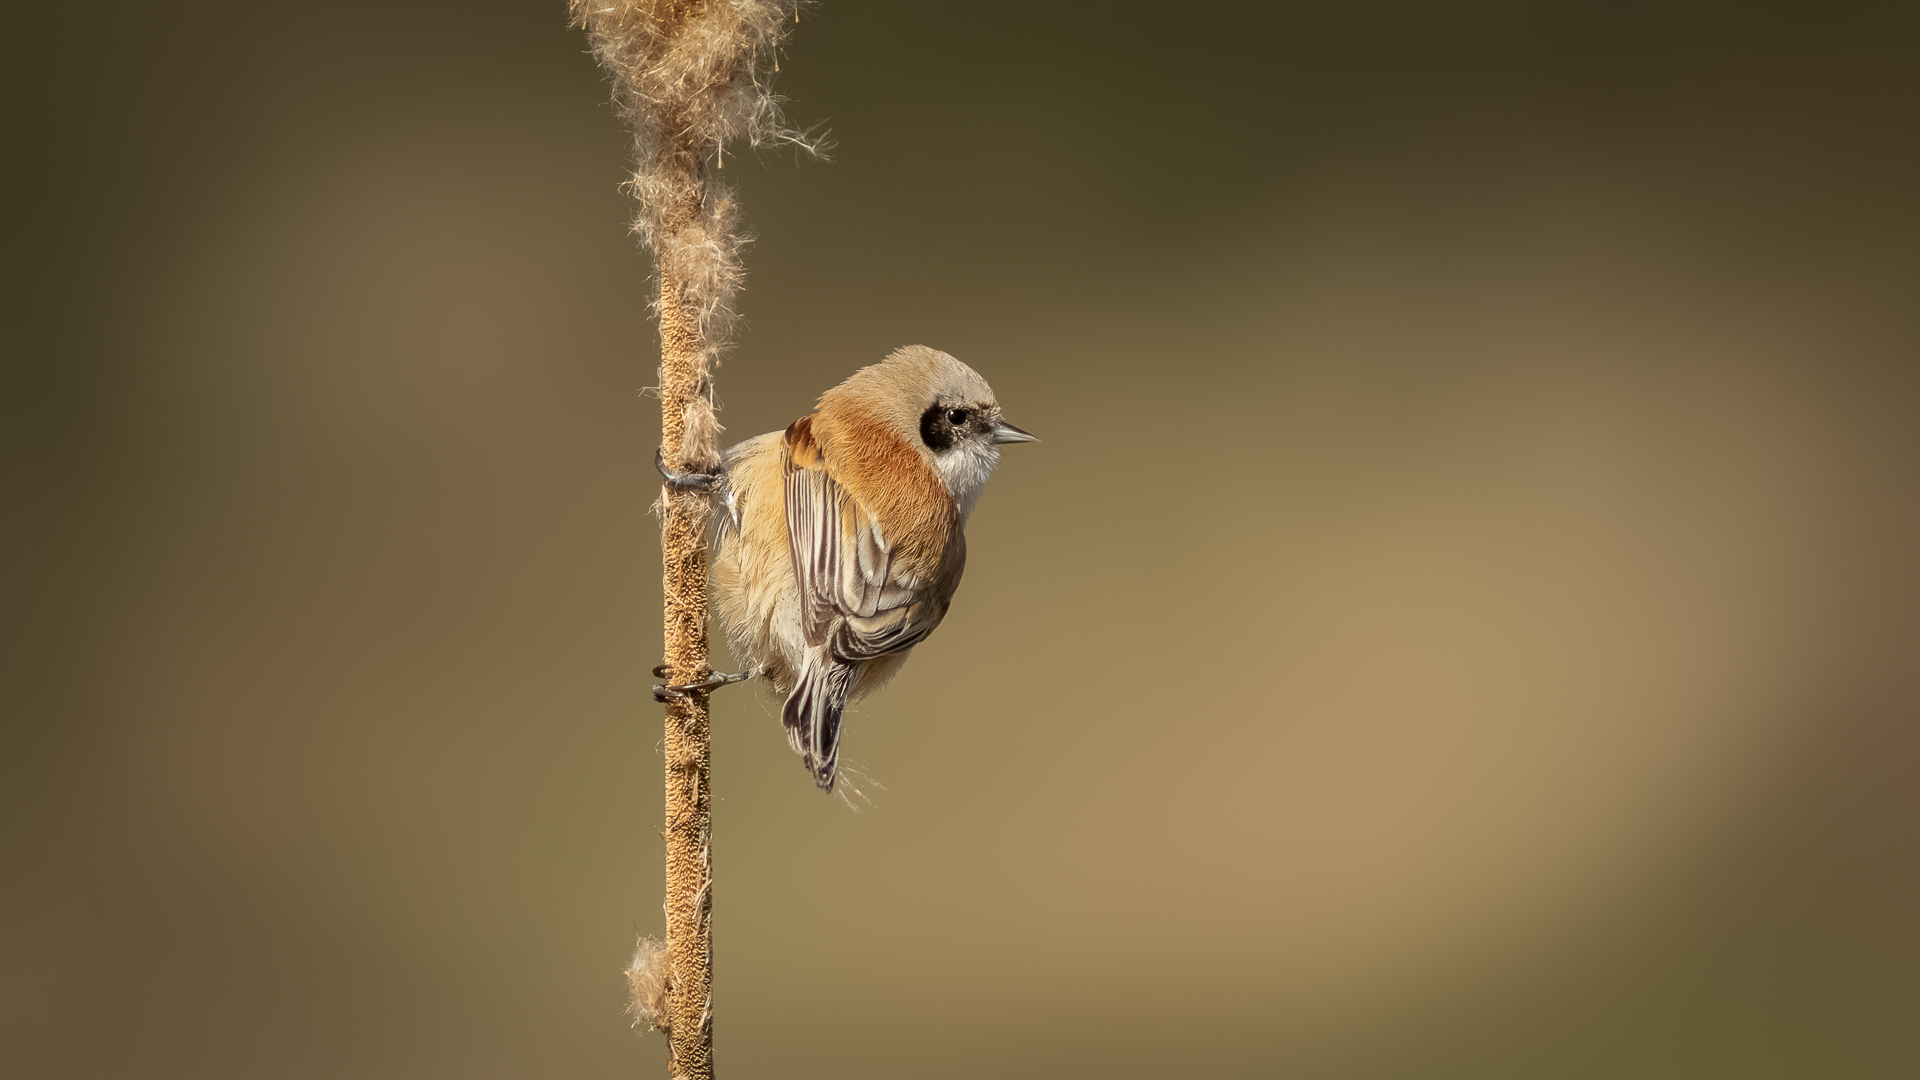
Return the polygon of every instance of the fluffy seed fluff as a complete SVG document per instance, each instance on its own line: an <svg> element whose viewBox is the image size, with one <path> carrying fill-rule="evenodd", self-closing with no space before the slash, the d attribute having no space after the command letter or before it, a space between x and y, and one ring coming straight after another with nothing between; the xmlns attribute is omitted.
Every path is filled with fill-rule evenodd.
<svg viewBox="0 0 1920 1080"><path fill-rule="evenodd" d="M597 59L612 76L614 104L635 132L635 169L628 186L641 207L634 226L655 254L662 280L676 283L682 308L695 318L705 364L716 358L730 338L736 317L733 300L742 276L738 252L745 241L731 192L709 176L708 162L719 164L727 142L744 138L752 146L788 145L819 156L824 141L784 122L780 99L770 91L776 51L797 18L800 0L569 0L573 22L586 30Z"/></svg>
<svg viewBox="0 0 1920 1080"><path fill-rule="evenodd" d="M635 954L627 971L630 993L628 1011L634 1018L633 1026L646 1030L667 1030L669 1022L667 1006L667 951L663 942L643 936L638 939Z"/></svg>

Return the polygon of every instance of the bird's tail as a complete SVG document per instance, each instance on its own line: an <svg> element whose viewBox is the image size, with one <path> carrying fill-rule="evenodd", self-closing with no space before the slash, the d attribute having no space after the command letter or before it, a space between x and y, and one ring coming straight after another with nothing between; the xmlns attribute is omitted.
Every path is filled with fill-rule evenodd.
<svg viewBox="0 0 1920 1080"><path fill-rule="evenodd" d="M834 785L842 715L858 666L827 657L821 648L810 651L796 684L783 706L782 720L793 749L798 753L822 790L830 792Z"/></svg>

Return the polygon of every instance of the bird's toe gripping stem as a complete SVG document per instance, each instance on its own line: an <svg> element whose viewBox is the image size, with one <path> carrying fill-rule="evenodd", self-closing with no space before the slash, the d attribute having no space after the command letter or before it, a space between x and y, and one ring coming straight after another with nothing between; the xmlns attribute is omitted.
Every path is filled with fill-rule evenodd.
<svg viewBox="0 0 1920 1080"><path fill-rule="evenodd" d="M679 471L672 470L664 463L664 450L656 449L656 467L669 485L685 490L702 493L711 493L721 488L726 480L725 470L717 470L713 472Z"/></svg>
<svg viewBox="0 0 1920 1080"><path fill-rule="evenodd" d="M673 685L654 685L652 689L655 701L663 703L675 699L685 699L691 691L709 691L731 684L745 681L754 677L757 672L751 670L732 674L712 671L705 679L693 683ZM666 678L669 670L668 665L663 664L652 669L655 677Z"/></svg>

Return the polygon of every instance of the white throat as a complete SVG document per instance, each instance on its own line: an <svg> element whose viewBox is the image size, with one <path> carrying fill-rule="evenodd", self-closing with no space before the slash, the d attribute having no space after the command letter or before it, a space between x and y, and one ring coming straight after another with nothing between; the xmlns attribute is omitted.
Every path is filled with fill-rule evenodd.
<svg viewBox="0 0 1920 1080"><path fill-rule="evenodd" d="M970 515L999 457L998 447L990 442L969 440L943 453L935 455L936 469L955 501L963 526Z"/></svg>

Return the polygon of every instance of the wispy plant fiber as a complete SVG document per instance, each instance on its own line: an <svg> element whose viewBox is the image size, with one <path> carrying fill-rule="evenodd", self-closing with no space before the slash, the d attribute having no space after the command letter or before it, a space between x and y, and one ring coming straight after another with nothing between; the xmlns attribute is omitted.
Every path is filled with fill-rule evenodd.
<svg viewBox="0 0 1920 1080"><path fill-rule="evenodd" d="M799 0L569 0L574 22L587 30L596 58L613 79L613 102L634 131L634 172L627 186L640 204L634 227L655 255L663 281L672 281L702 343L702 367L709 366L730 340L737 315L733 300L742 279L740 250L745 240L732 191L713 177L729 143L743 140L754 148L786 144L817 155L822 141L787 124L771 84L775 53L795 23Z"/></svg>
<svg viewBox="0 0 1920 1080"><path fill-rule="evenodd" d="M667 964L665 943L653 938L642 936L637 941L635 953L627 971L630 995L629 1012L634 1018L634 1026L650 1030L666 1030L670 1022L667 1007Z"/></svg>

